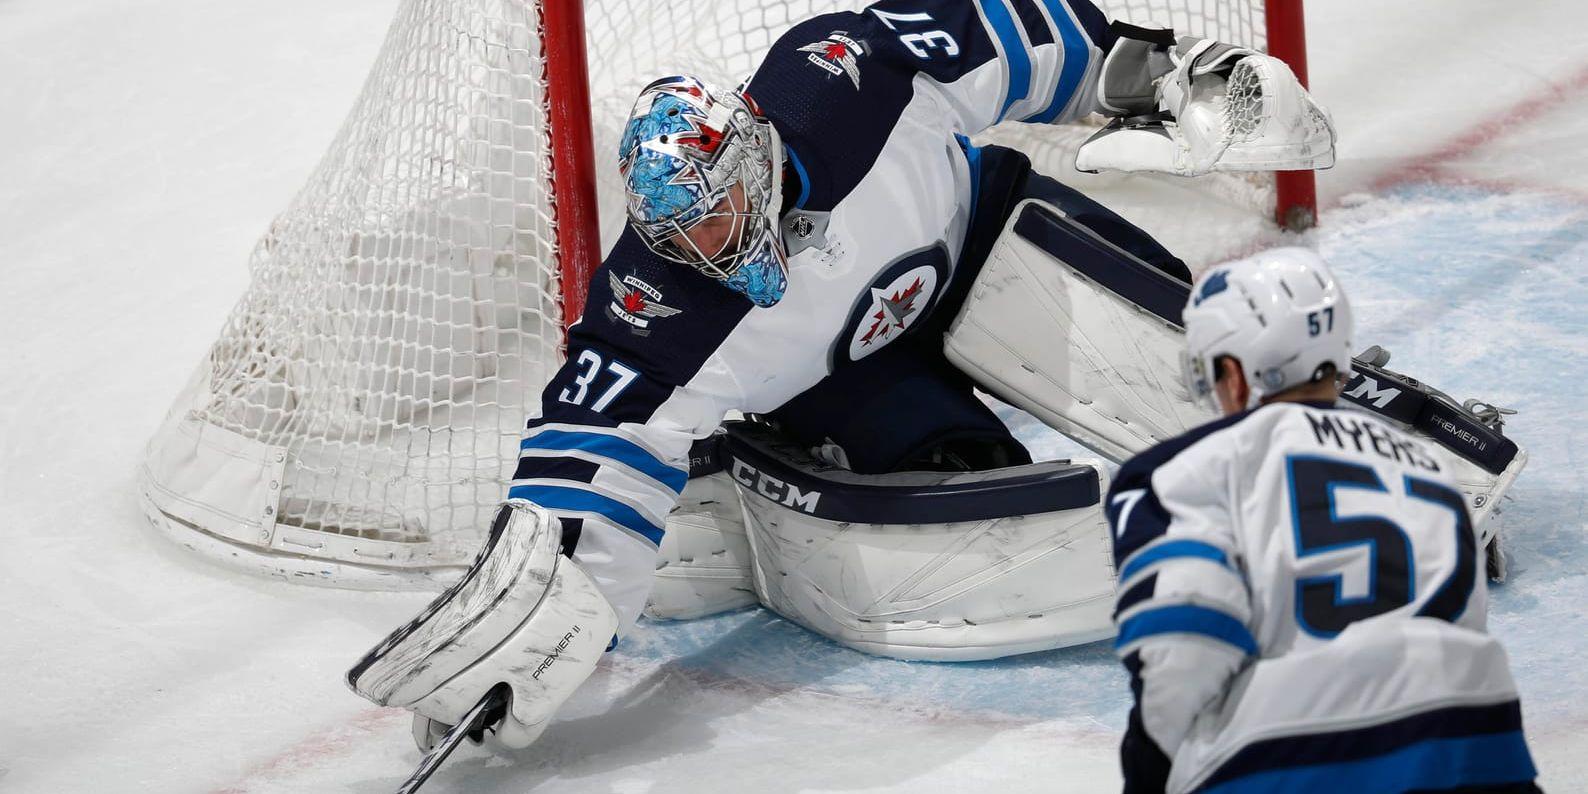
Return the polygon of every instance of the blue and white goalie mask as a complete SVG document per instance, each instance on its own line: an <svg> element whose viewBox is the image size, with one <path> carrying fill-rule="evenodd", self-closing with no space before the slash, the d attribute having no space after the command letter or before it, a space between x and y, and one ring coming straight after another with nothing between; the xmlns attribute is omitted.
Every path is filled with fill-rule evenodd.
<svg viewBox="0 0 1588 794"><path fill-rule="evenodd" d="M619 143L620 172L624 180L628 218L651 250L668 260L691 266L764 307L778 303L787 288L786 256L778 229L781 200L782 147L776 132L745 93L716 90L694 77L675 76L658 79L641 91Z"/></svg>

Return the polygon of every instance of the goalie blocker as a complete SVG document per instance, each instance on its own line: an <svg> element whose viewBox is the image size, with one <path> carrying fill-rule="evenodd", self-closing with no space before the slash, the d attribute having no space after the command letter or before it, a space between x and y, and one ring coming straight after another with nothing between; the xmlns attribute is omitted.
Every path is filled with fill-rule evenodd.
<svg viewBox="0 0 1588 794"><path fill-rule="evenodd" d="M557 709L590 674L615 635L618 618L587 573L561 551L562 525L536 505L515 498L500 507L486 542L468 572L415 618L389 635L347 673L347 683L357 694L377 704L414 710L414 737L423 751L446 729L460 722L485 694L505 684L511 691L505 714L483 728L496 744L511 748L527 747L540 735Z"/></svg>

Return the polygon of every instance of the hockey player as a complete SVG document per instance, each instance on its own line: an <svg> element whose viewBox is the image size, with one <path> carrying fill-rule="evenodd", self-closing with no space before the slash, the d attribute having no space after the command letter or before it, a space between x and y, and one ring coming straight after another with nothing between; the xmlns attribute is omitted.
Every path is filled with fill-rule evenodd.
<svg viewBox="0 0 1588 794"><path fill-rule="evenodd" d="M1352 314L1344 292L1320 258L1304 249L1278 249L1204 273L1184 309L1187 380L1194 395L1215 405L1224 416L1136 456L1122 467L1107 498L1119 576L1116 648L1130 674L1135 703L1121 748L1126 791L1532 792L1535 770L1523 738L1519 703L1504 651L1485 631L1486 586L1471 518L1443 456L1432 445L1404 434L1379 417L1338 405L1340 378L1351 371Z"/></svg>
<svg viewBox="0 0 1588 794"><path fill-rule="evenodd" d="M783 34L743 89L725 90L686 76L659 79L641 92L618 149L630 223L594 277L584 318L570 331L567 362L546 386L539 415L530 420L512 488L472 569L420 615L386 639L347 674L350 685L369 700L414 709L420 745L490 701L500 711L484 720L502 745L525 747L643 609L655 576L682 572L651 601L654 614L704 614L755 598L839 643L906 658L978 659L1056 647L1107 637L1113 584L1100 501L1108 473L1098 460L1036 464L971 390L977 383L1118 460L1205 418L1168 384L1177 330L1142 309L1188 288L1185 265L1124 219L1044 176L1013 150L973 146L967 138L1001 121L1063 122L1102 110L1122 119L1082 151L1089 166L1198 173L1221 166L1310 168L1332 163L1332 128L1282 63L1254 51L1125 26L1112 28L1086 0L886 0L861 12L815 16ZM777 427L741 427L717 448L699 447L733 411L767 416ZM1238 82L1264 102L1223 103L1223 86ZM1219 114L1259 112L1233 126Z"/></svg>

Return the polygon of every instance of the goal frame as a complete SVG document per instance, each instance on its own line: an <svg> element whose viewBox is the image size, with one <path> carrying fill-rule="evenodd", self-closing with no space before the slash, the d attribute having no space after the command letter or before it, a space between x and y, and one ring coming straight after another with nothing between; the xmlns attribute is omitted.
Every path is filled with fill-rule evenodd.
<svg viewBox="0 0 1588 794"><path fill-rule="evenodd" d="M1309 87L1303 0L1265 0L1265 23L1269 54L1287 63L1303 87ZM1276 172L1274 220L1282 228L1292 231L1303 231L1317 224L1317 206L1315 173L1309 170Z"/></svg>
<svg viewBox="0 0 1588 794"><path fill-rule="evenodd" d="M588 63L585 33L583 0L541 0L549 105L548 117L553 165L551 178L553 213L558 225L560 287L565 332L580 317L587 297L589 283L600 261L599 223Z"/></svg>

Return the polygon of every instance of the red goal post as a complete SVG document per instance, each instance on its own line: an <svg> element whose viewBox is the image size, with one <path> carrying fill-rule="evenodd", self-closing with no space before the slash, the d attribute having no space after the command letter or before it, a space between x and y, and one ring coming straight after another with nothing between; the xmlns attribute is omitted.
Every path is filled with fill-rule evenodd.
<svg viewBox="0 0 1588 794"><path fill-rule="evenodd" d="M1265 24L1269 54L1286 62L1304 87L1309 87L1303 0L1265 0ZM1280 227L1294 231L1300 231L1316 225L1317 217L1315 178L1314 171L1276 172L1274 219Z"/></svg>
<svg viewBox="0 0 1588 794"><path fill-rule="evenodd" d="M596 170L591 119L591 102L585 32L583 0L542 0L542 8L546 56L546 79L549 96L549 120L553 159L551 182L560 253L561 299L565 324L570 325L582 314L590 280L601 257L596 185Z"/></svg>

